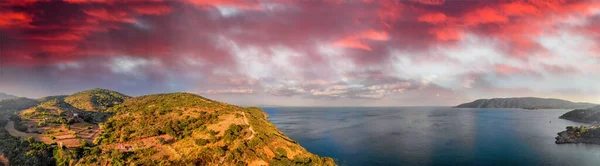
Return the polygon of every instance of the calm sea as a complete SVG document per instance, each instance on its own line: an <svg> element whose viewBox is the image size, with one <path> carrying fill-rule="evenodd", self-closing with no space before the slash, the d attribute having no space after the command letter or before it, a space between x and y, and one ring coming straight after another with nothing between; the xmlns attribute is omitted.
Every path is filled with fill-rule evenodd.
<svg viewBox="0 0 600 166"><path fill-rule="evenodd" d="M322 156L326 156L334 158L338 164L350 166L387 165L549 165L600 165L600 146L579 144L557 145L553 142L557 132L564 130L566 126L582 124L557 118L568 110L533 110L511 109L463 109L444 107L424 107L354 108L280 107L268 107L263 109L270 115L270 121L287 135L298 142L309 151Z"/></svg>

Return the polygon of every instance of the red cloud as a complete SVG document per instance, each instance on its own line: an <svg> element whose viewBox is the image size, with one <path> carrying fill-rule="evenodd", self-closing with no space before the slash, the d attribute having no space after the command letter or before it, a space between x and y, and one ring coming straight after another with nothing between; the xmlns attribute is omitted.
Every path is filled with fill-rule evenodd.
<svg viewBox="0 0 600 166"><path fill-rule="evenodd" d="M67 44L48 44L41 46L42 51L52 53L65 53L73 51L77 48L76 47L75 45Z"/></svg>
<svg viewBox="0 0 600 166"><path fill-rule="evenodd" d="M463 18L463 22L467 25L475 25L491 23L507 23L509 22L509 18L504 15L500 12L493 8L489 7L485 7L485 8L476 9L470 12L466 13L464 17Z"/></svg>
<svg viewBox="0 0 600 166"><path fill-rule="evenodd" d="M388 40L388 36L387 32L383 31L367 30L355 35L351 35L346 37L341 40L334 43L332 44L335 46L341 47L356 48L371 51L372 49L368 45L364 43L364 40L380 40L378 41Z"/></svg>
<svg viewBox="0 0 600 166"><path fill-rule="evenodd" d="M234 0L187 0L187 2L201 7L208 6L222 6L235 7L240 9L253 10L261 10L263 9L259 2L256 0L248 0L244 1Z"/></svg>
<svg viewBox="0 0 600 166"><path fill-rule="evenodd" d="M514 2L512 3L502 5L502 9L505 14L511 16L515 16L534 15L538 14L541 12L533 5L522 2Z"/></svg>
<svg viewBox="0 0 600 166"><path fill-rule="evenodd" d="M66 33L47 34L32 35L28 35L25 39L34 40L46 40L50 42L53 41L58 41L62 40L67 41L78 41L83 39L83 35L79 35L74 33L68 32Z"/></svg>
<svg viewBox="0 0 600 166"><path fill-rule="evenodd" d="M84 10L84 13L97 19L104 21L126 22L127 22L131 23L136 21L131 17L127 15L129 15L127 12L123 11L112 11L110 12L106 9L102 8L98 8L96 9Z"/></svg>
<svg viewBox="0 0 600 166"><path fill-rule="evenodd" d="M433 24L437 24L446 22L447 20L447 16L443 13L438 12L436 13L429 13L422 15L418 17L418 21L425 22Z"/></svg>
<svg viewBox="0 0 600 166"><path fill-rule="evenodd" d="M429 5L443 5L445 2L445 0L408 0L410 1L419 3Z"/></svg>
<svg viewBox="0 0 600 166"><path fill-rule="evenodd" d="M0 28L15 27L24 27L28 26L31 21L32 23L33 18L32 16L28 14L23 12L5 11L4 12L0 12Z"/></svg>
<svg viewBox="0 0 600 166"><path fill-rule="evenodd" d="M131 8L136 12L140 14L151 15L162 15L170 13L173 9L171 7L162 5L157 6L157 5L147 5L143 6L135 6Z"/></svg>
<svg viewBox="0 0 600 166"><path fill-rule="evenodd" d="M507 75L511 75L524 72L526 70L519 68L504 64L499 64L495 66L495 69L494 69L497 74L506 76Z"/></svg>
<svg viewBox="0 0 600 166"><path fill-rule="evenodd" d="M65 2L29 2L24 5L4 3L20 1L3 1L0 13L0 28L8 57L6 64L17 66L53 66L61 63L101 57L127 56L158 60L164 69L185 66L178 74L194 69L194 77L211 78L237 76L246 76L240 65L248 62L239 59L259 57L263 59L287 57L297 66L285 66L294 69L293 76L301 80L332 78L339 76L349 77L361 72L367 76L355 78L368 80L376 76L386 79L391 75L398 75L397 71L388 69L393 58L388 51L397 50L422 55L442 44L450 46L470 36L493 42L502 56L518 57L518 60L531 60L545 49L536 41L544 34L561 29L585 35L599 41L597 23L592 18L594 3L586 1L419 1L398 1L394 0L378 1L337 1L330 3L319 1L253 1L219 0L171 1L69 0ZM499 65L492 68L500 75L531 73L527 70L508 65ZM250 12L241 12L235 17L215 17L215 7L230 7L236 10L253 10ZM584 17L589 23L576 28L566 25L556 25L558 21L571 17ZM329 57L324 54L335 54L335 50L328 50L330 46L348 48L341 57ZM355 71L337 71L337 62L349 63L357 69L342 69ZM429 62L446 58L443 52L438 55L425 56ZM191 57L198 66L191 66L179 60ZM375 67L382 75L360 71ZM270 4L286 10L265 10ZM276 53L272 49L278 47L290 49ZM554 67L544 67L548 71L562 70ZM218 84L223 81L207 80L207 82ZM303 69L308 65L315 66L314 69ZM185 5L194 5L195 9Z"/></svg>
<svg viewBox="0 0 600 166"><path fill-rule="evenodd" d="M540 76L540 73L537 72L529 69L516 67L510 65L504 64L498 64L494 66L494 71L497 76L503 76L520 75L539 76Z"/></svg>
<svg viewBox="0 0 600 166"><path fill-rule="evenodd" d="M377 10L377 15L379 18L380 22L386 26L386 27L391 28L394 23L401 17L401 13L404 7L405 6L397 1L380 1L381 8Z"/></svg>
<svg viewBox="0 0 600 166"><path fill-rule="evenodd" d="M447 27L443 27L432 29L429 32L435 36L439 41L445 41L458 40L463 39L464 36L462 32L460 32L457 28L450 26L445 26Z"/></svg>
<svg viewBox="0 0 600 166"><path fill-rule="evenodd" d="M45 2L50 0L4 0L0 2L0 6L26 6L39 2Z"/></svg>

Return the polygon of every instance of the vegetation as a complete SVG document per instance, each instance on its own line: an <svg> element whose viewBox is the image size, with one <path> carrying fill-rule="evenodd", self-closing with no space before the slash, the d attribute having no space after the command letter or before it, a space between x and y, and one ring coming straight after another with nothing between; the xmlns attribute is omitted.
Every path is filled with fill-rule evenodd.
<svg viewBox="0 0 600 166"><path fill-rule="evenodd" d="M39 104L39 102L35 100L26 98L15 98L13 99L1 100L0 103L0 113L9 114L11 114L18 111L32 107L38 104Z"/></svg>
<svg viewBox="0 0 600 166"><path fill-rule="evenodd" d="M596 106L598 107L594 107L586 109L578 109L570 111L560 116L561 119L565 119L573 121L588 123L591 123L600 122L600 106Z"/></svg>
<svg viewBox="0 0 600 166"><path fill-rule="evenodd" d="M54 165L55 162L52 155L53 145L49 145L30 139L26 140L22 140L16 137L11 136L4 128L0 128L0 153L2 153L11 161L11 165L21 165L25 166L34 165ZM0 119L0 126L5 126L7 122Z"/></svg>
<svg viewBox="0 0 600 166"><path fill-rule="evenodd" d="M69 96L66 95L61 95L57 96L49 96L38 99L39 102L42 103L53 100L64 101L65 98Z"/></svg>
<svg viewBox="0 0 600 166"><path fill-rule="evenodd" d="M117 105L123 102L130 97L126 95L114 91L103 89L94 89L90 90L79 92L64 98L65 102L69 103L76 108L87 111L98 112L102 111L115 105Z"/></svg>
<svg viewBox="0 0 600 166"><path fill-rule="evenodd" d="M260 108L244 108L215 101L197 95L186 93L158 94L131 98L116 92L100 89L96 89L67 96L44 97L28 108L18 107L21 111L16 117L13 113L11 119L25 127L29 124L34 128L44 128L42 133L50 140L61 141L62 137L54 136L60 134L72 134L75 140L80 139L81 146L66 148L61 143L47 144L37 142L33 137L24 142L11 136L3 128L0 133L1 141L13 141L8 143L0 142L0 152L6 154L10 161L21 161L27 165L193 165L247 165L251 164L292 165L335 165L332 159L320 157L308 152L297 143L287 137L266 119L266 114ZM89 133L98 128L103 130L92 138L83 139L84 135L95 135Z"/></svg>

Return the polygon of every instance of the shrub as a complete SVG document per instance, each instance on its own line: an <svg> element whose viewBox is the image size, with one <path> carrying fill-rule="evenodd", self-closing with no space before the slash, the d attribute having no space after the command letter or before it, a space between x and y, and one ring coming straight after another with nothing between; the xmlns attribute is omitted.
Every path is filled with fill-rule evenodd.
<svg viewBox="0 0 600 166"><path fill-rule="evenodd" d="M212 136L216 136L219 132L211 130L210 129L209 134Z"/></svg>
<svg viewBox="0 0 600 166"><path fill-rule="evenodd" d="M27 140L28 144L29 142L30 144L35 142L35 139L32 137L28 137Z"/></svg>
<svg viewBox="0 0 600 166"><path fill-rule="evenodd" d="M281 148L277 148L276 151L276 155L282 157L286 157L287 155L287 151L285 149Z"/></svg>
<svg viewBox="0 0 600 166"><path fill-rule="evenodd" d="M195 144L199 146L203 146L209 143L209 140L203 139L196 139L195 142Z"/></svg>
<svg viewBox="0 0 600 166"><path fill-rule="evenodd" d="M225 140L230 142L236 139L241 135L241 131L243 130L243 127L239 125L230 125L228 129L225 132L223 137L224 139Z"/></svg>

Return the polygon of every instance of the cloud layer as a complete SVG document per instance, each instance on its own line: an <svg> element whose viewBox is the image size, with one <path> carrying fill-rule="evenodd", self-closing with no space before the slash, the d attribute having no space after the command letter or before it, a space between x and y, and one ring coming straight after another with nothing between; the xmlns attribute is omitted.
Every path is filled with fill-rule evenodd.
<svg viewBox="0 0 600 166"><path fill-rule="evenodd" d="M68 93L98 87L115 89L133 95L179 91L188 91L239 104L252 105L451 105L478 98L520 96L558 97L578 101L600 102L600 30L600 3L596 1L465 1L419 0L402 1L390 0L334 0L312 1L270 0L235 1L226 0L138 1L89 0L37 1L7 0L0 2L0 28L2 72L0 78L0 91L31 97Z"/></svg>

